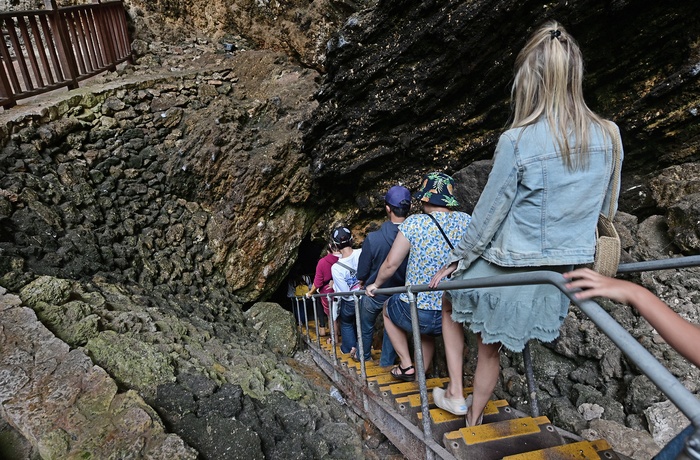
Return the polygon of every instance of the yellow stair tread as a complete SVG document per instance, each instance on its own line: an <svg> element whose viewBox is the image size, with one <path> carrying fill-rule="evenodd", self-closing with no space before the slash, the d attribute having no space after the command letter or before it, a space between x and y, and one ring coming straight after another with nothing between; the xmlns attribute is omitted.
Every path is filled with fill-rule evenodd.
<svg viewBox="0 0 700 460"><path fill-rule="evenodd" d="M418 381L410 382L402 382L395 379L392 379L395 383L380 387L380 391L389 393L395 396L398 395L405 395L419 391L418 385ZM442 387L445 383L449 382L449 378L434 378L426 380L426 386L429 390L435 387Z"/></svg>
<svg viewBox="0 0 700 460"><path fill-rule="evenodd" d="M472 427L467 427L451 432L445 434L445 438L448 440L462 439L467 445L472 445L502 439L532 434L536 434L540 432L539 425L551 423L547 417L543 416L537 418L527 417L507 420L480 425Z"/></svg>
<svg viewBox="0 0 700 460"><path fill-rule="evenodd" d="M584 460L593 460L600 459L598 452L612 449L605 440L597 440L595 441L582 441L548 448L504 457L502 460L565 460L569 459Z"/></svg>
<svg viewBox="0 0 700 460"><path fill-rule="evenodd" d="M370 377L368 381L375 383L381 387L394 383L400 382L394 378L390 373L390 369L384 369L383 368L384 372Z"/></svg>
<svg viewBox="0 0 700 460"><path fill-rule="evenodd" d="M432 420L436 423L451 422L451 421L464 418L464 415L456 415L444 410L437 408L429 410ZM509 405L506 400L499 400L497 401L488 401L484 411L484 416L499 414L499 407L505 407ZM422 413L417 413L418 419L422 419Z"/></svg>
<svg viewBox="0 0 700 460"><path fill-rule="evenodd" d="M402 397L396 399L396 402L400 404L405 404L410 407L420 407L421 403L420 398L420 394L412 394ZM467 387L463 389L463 394L465 398L472 393L473 389L472 387ZM430 405L434 403L433 399L432 392L428 392L428 401Z"/></svg>

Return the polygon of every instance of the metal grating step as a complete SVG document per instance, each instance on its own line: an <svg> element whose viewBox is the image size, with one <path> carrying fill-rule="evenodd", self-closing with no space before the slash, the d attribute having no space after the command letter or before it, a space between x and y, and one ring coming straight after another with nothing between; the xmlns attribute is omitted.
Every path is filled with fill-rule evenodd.
<svg viewBox="0 0 700 460"><path fill-rule="evenodd" d="M503 460L604 460L620 460L620 457L616 454L605 440L598 440L594 441L582 441L564 445L503 457Z"/></svg>
<svg viewBox="0 0 700 460"><path fill-rule="evenodd" d="M430 409L432 435L436 441L441 442L446 433L458 430L465 427L465 416L461 416L455 415L438 408ZM489 401L485 407L483 423L486 424L506 420L511 420L517 418L506 401L502 400L497 401ZM422 424L422 413L417 413L418 424Z"/></svg>
<svg viewBox="0 0 700 460"><path fill-rule="evenodd" d="M403 397L396 398L397 410L401 414L415 424L419 424L419 415L422 411L420 396L417 392L416 394L410 394ZM433 399L432 391L428 391L428 404L430 409L436 409ZM472 392L471 386L463 389L463 394L465 398Z"/></svg>
<svg viewBox="0 0 700 460"><path fill-rule="evenodd" d="M397 398L411 394L418 393L419 389L418 382L399 382L393 378L393 383L380 387L380 396L387 402L397 407L396 400ZM429 392L436 387L444 387L449 382L449 378L433 378L426 380L426 385Z"/></svg>
<svg viewBox="0 0 700 460"><path fill-rule="evenodd" d="M564 440L558 433L547 417L525 417L516 419L497 422L464 428L445 434L443 441L446 448L458 459L498 460L508 455L512 455L546 448L564 444Z"/></svg>

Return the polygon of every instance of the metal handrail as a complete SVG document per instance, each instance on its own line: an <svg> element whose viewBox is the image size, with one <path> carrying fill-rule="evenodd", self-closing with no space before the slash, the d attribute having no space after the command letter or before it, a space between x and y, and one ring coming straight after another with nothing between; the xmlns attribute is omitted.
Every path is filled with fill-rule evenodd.
<svg viewBox="0 0 700 460"><path fill-rule="evenodd" d="M695 429L686 443L686 448L679 458L684 459L700 459L700 401L673 376L664 366L625 329L594 301L589 299L583 300L578 299L573 295L580 289L568 290L565 285L570 281L557 272L543 270L524 273L510 274L456 281L444 281L434 288L424 285L410 285L398 287L375 289L376 294L390 295L407 292L412 313L412 325L414 340L414 354L416 361L416 369L423 369L423 361L415 298L414 293L446 290L542 284L551 284L559 289L593 321L596 325L690 420ZM629 273L643 271L692 267L700 265L700 255L626 264L619 265L618 273ZM424 372L417 372L423 415L423 429L427 440L430 436L427 389ZM324 295L328 298L343 296L353 296L356 304L356 316L360 314L358 304L359 297L367 294L363 290L312 295L312 298ZM365 370L364 354L360 354L362 375L366 375ZM357 321L358 337L362 337L359 319ZM427 458L433 458L433 452L426 448ZM528 384L529 391L534 391L534 385ZM334 361L336 359L334 343Z"/></svg>

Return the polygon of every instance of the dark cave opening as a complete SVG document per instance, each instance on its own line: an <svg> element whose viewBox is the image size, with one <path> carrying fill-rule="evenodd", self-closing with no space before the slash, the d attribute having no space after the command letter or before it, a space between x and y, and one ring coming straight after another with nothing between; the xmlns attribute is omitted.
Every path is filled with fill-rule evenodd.
<svg viewBox="0 0 700 460"><path fill-rule="evenodd" d="M318 259L323 255L324 245L322 242L312 240L308 234L301 242L299 246L297 259L287 275L277 289L267 301L278 303L287 310L292 311L293 306L295 301L290 297L291 292L290 285L294 287L294 281L302 275L308 275L312 283ZM314 316L313 315L309 309L310 316Z"/></svg>

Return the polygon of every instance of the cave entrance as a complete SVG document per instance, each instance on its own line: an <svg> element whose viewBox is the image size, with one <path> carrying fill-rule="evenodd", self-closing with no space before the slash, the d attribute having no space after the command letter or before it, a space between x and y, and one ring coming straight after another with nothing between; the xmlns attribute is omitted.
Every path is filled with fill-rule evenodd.
<svg viewBox="0 0 700 460"><path fill-rule="evenodd" d="M314 241L307 235L301 242L299 246L297 259L291 269L287 276L270 298L269 301L278 303L289 311L293 311L292 307L296 302L290 297L290 293L293 297L293 291L290 287L295 286L295 281L303 275L308 275L313 283L316 266L319 259L325 247L322 242ZM307 313L309 318L313 318L313 313L311 309L311 302L308 302Z"/></svg>

